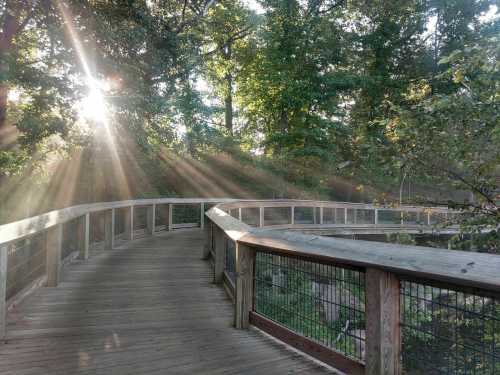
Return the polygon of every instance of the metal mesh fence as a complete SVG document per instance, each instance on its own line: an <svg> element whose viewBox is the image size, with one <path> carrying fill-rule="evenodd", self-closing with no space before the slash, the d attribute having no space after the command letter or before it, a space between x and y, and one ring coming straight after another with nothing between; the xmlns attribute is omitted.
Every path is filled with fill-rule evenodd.
<svg viewBox="0 0 500 375"><path fill-rule="evenodd" d="M63 224L63 233L61 255L61 259L65 259L74 252L78 250L78 242L79 238L78 233L80 221L83 219L79 218Z"/></svg>
<svg viewBox="0 0 500 375"><path fill-rule="evenodd" d="M314 208L312 207L295 207L294 214L294 220L296 224L313 224L315 219L314 218Z"/></svg>
<svg viewBox="0 0 500 375"><path fill-rule="evenodd" d="M200 204L176 204L171 206L173 210L172 217L173 225L178 224L196 224L200 225L200 217L201 219L200 210Z"/></svg>
<svg viewBox="0 0 500 375"><path fill-rule="evenodd" d="M233 282L234 283L235 282L236 272L236 258L235 249L236 251L235 243L231 240L227 238L225 238L225 253L224 270L228 276Z"/></svg>
<svg viewBox="0 0 500 375"><path fill-rule="evenodd" d="M260 213L259 212L259 208L249 207L251 208L242 208L242 221L247 224L251 226L259 226L259 217Z"/></svg>
<svg viewBox="0 0 500 375"><path fill-rule="evenodd" d="M403 346L402 351L403 366L406 374L500 374L500 300L493 298L451 289L434 287L410 281L401 281L401 321Z"/></svg>
<svg viewBox="0 0 500 375"><path fill-rule="evenodd" d="M257 250L255 268L255 295L254 308L256 312L280 324L297 333L338 351L354 359L363 360L365 348L365 276L363 271L358 269L350 269L330 264L323 264L303 259L270 253L262 250Z"/></svg>
<svg viewBox="0 0 500 375"><path fill-rule="evenodd" d="M264 225L283 225L291 223L291 207L266 207L264 211Z"/></svg>
<svg viewBox="0 0 500 375"><path fill-rule="evenodd" d="M7 247L7 275L6 298L9 299L39 277L44 275L46 268L46 246L45 248L46 235L45 231L40 233L16 242Z"/></svg>

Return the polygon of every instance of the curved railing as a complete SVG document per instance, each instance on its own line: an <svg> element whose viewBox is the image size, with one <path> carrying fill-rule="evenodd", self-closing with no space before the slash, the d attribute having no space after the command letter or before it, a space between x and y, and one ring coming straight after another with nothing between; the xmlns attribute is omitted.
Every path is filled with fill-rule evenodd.
<svg viewBox="0 0 500 375"><path fill-rule="evenodd" d="M500 257L494 255L430 248L332 238L272 229L288 227L306 228L325 222L326 210L339 210L344 222L331 224L347 226L357 224L345 218L356 217L358 210L370 211L366 226L382 226L380 212L386 210L394 212L401 228L408 224L407 212L424 221L420 226L422 230L429 227L434 216L450 219L455 212L432 208L405 207L391 208L330 202L283 201L279 202L233 202L220 204L207 212L209 224L205 226L207 241L205 257L213 256L215 282L223 283L235 304L235 327L245 328L252 324L295 347L349 374L375 374L426 373L439 374L500 373ZM297 224L297 207L309 208L308 223Z"/></svg>
<svg viewBox="0 0 500 375"><path fill-rule="evenodd" d="M393 207L335 202L287 200L247 201L228 199L185 199L163 198L101 203L76 206L0 226L0 336L5 337L5 309L37 285L57 286L61 269L67 260L76 257L87 259L94 249L112 249L118 243L159 231L198 226L206 231L207 239L204 256L213 258L215 282L223 282L235 302L235 325L241 329L253 324L282 340L348 373L390 374L415 367L414 363L429 363L435 367L420 373L470 373L471 367L484 369L484 373L500 372L499 355L500 339L496 333L500 329L499 276L500 262L496 256L379 243L338 239L304 234L296 231L326 234L351 233L374 233L390 231L430 232L441 222L452 222L456 213L443 208ZM425 351L413 349L440 341L445 344L433 350L445 358L438 364L421 357ZM466 335L468 326L480 326L481 335L471 338Z"/></svg>

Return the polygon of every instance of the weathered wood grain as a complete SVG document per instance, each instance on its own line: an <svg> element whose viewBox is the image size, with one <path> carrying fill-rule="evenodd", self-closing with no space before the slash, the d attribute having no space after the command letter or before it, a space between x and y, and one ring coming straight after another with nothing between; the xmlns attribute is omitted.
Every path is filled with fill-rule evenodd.
<svg viewBox="0 0 500 375"><path fill-rule="evenodd" d="M40 288L30 295L8 313L7 344L0 346L0 374L5 375L23 375L112 374L127 375L150 374L320 374L330 373L327 369L297 354L253 329L241 331L233 328L233 307L223 288L212 283L213 271L208 262L201 260L204 242L203 232L198 229L159 233L155 236L142 238L108 251L91 251L88 261L76 260L63 269L58 288Z"/></svg>

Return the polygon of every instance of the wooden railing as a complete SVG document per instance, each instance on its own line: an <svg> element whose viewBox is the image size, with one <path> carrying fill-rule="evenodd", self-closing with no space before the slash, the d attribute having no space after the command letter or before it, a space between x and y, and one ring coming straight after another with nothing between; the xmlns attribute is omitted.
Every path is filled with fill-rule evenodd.
<svg viewBox="0 0 500 375"><path fill-rule="evenodd" d="M8 306L12 305L35 287L42 286L54 287L58 285L61 271L66 261L72 258L88 259L92 246L105 250L114 248L116 242L131 240L137 237L163 230L191 227L205 227L205 211L217 203L233 201L229 199L198 199L162 198L86 204L53 211L45 214L0 226L0 339L4 339L6 332L5 316Z"/></svg>
<svg viewBox="0 0 500 375"><path fill-rule="evenodd" d="M356 225L347 218L350 209L354 218L359 210L371 211L367 225L380 226L380 211L394 211L404 227L408 211L418 218L424 217L423 228L432 224L432 216L451 217L457 213L441 209L412 207L386 208L330 202L265 201L261 202L233 202L219 205L206 212L210 223L205 227L207 242L205 257L213 256L215 282L224 284L235 304L235 327L246 328L251 324L348 374L399 374L403 373L462 374L500 374L500 256L431 248L330 238L274 229L297 226L297 208L309 210L308 225L325 225L325 211L339 209L343 221L337 225ZM275 210L279 220L266 213Z"/></svg>
<svg viewBox="0 0 500 375"><path fill-rule="evenodd" d="M174 199L164 198L90 204L72 207L0 226L0 337L5 337L5 309L35 287L43 285L53 287L58 285L61 269L67 260L76 257L87 259L93 249L113 249L118 243L164 230L197 226L205 230L207 241L204 251L204 258L213 257L215 282L223 283L235 303L235 327L245 328L252 324L307 353L348 373L394 374L416 368L422 373L475 373L471 368L481 368L482 373L498 373L500 369L498 349L500 345L499 256L330 238L297 233L314 229L342 228L347 232L364 229L427 231L443 221L451 221L456 213L442 208L394 207L334 202L284 200L280 201L239 201L231 199ZM423 347L443 341L440 347L430 346L444 359L436 364ZM480 334L470 339L467 327L476 327ZM423 369L417 367L423 363L434 367Z"/></svg>

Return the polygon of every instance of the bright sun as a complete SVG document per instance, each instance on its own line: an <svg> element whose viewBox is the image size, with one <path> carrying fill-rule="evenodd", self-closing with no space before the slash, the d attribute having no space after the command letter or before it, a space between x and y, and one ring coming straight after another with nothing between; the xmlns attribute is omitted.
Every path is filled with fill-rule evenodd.
<svg viewBox="0 0 500 375"><path fill-rule="evenodd" d="M80 118L98 123L103 123L107 120L108 110L104 93L110 89L109 84L105 81L100 81L93 79L89 79L87 83L89 90L88 95L81 100L78 106L78 110Z"/></svg>

